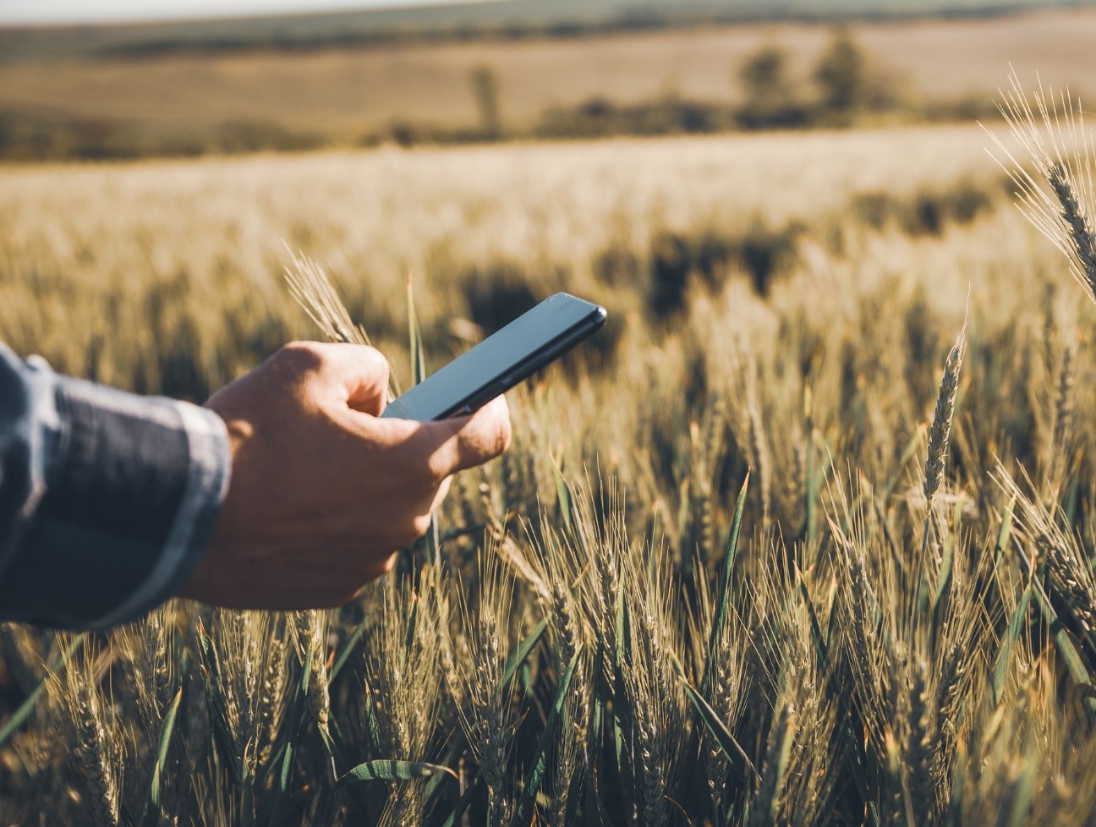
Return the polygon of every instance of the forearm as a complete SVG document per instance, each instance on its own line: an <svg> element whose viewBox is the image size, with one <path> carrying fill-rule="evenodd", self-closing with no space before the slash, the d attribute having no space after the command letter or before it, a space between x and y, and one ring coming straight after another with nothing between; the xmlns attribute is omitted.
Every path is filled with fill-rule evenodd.
<svg viewBox="0 0 1096 827"><path fill-rule="evenodd" d="M200 559L227 490L230 456L223 422L212 412L170 399L140 397L56 375L41 363L25 364L0 344L0 618L68 628L100 628L133 619L175 593Z"/></svg>

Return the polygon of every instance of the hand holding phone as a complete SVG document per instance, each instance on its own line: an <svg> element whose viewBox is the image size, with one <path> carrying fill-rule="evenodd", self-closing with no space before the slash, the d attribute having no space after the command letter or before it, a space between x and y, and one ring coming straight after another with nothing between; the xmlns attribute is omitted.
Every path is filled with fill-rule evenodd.
<svg viewBox="0 0 1096 827"><path fill-rule="evenodd" d="M603 307L565 293L557 293L544 301L436 372L389 404L382 416L423 421L430 421L469 414L550 363L600 328L608 315Z"/></svg>

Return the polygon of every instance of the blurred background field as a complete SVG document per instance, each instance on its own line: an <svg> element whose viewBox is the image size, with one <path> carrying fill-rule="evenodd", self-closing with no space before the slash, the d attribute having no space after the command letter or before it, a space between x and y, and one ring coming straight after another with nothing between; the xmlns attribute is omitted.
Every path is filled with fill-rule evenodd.
<svg viewBox="0 0 1096 827"><path fill-rule="evenodd" d="M766 5L714 4L705 16L689 5L666 3L659 16L595 3L601 15L533 2L502 2L395 14L379 12L252 21L138 24L101 28L41 28L0 30L0 158L111 158L358 146L394 141L403 144L634 134L706 133L740 129L931 121L964 121L995 116L991 100L1009 67L1085 95L1091 91L1096 14L1091 8L1049 8L1034 3L1003 14L1000 6L939 7L951 16L932 16L933 6L882 5L870 16L855 4L789 5L784 19Z"/></svg>
<svg viewBox="0 0 1096 827"><path fill-rule="evenodd" d="M430 370L556 290L569 290L608 307L609 325L578 352L511 394L516 444L504 459L458 478L431 536L401 555L397 572L339 611L272 617L173 604L123 631L79 639L0 626L0 820L5 824L897 824L1082 824L1096 811L1096 581L1093 306L1065 260L1019 211L1007 151L1032 164L995 112L1012 63L1025 89L1047 81L1088 94L1096 13L1088 6L848 3L819 8L815 3L652 5L512 3L259 20L0 31L0 340L63 371L143 392L201 400L293 338L320 336L284 286L295 256L314 260L406 385L410 384L408 281ZM1074 166L1082 213L1094 209L1082 167ZM43 680L44 663L65 663L59 678Z"/></svg>

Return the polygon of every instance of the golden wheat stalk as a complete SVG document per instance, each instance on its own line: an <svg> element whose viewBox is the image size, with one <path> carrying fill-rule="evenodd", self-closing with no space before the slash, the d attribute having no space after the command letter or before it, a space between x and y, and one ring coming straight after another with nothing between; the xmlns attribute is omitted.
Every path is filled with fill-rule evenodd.
<svg viewBox="0 0 1096 827"><path fill-rule="evenodd" d="M960 380L965 342L965 332L961 332L949 353L945 363L944 375L939 388L933 420L930 428L928 454L926 463L923 491L929 509L941 485L949 446L955 401Z"/></svg>
<svg viewBox="0 0 1096 827"><path fill-rule="evenodd" d="M325 335L334 342L370 345L370 340L364 329L353 322L347 310L323 268L303 253L296 253L287 246L291 261L284 274L291 294Z"/></svg>
<svg viewBox="0 0 1096 827"><path fill-rule="evenodd" d="M1092 299L1096 300L1096 232L1092 220L1094 203L1093 146L1090 133L1086 130L1081 105L1066 90L1055 94L1053 90L1044 90L1041 82L1029 101L1014 70L1010 76L1010 89L1003 91L999 108L1020 148L1036 168L1034 176L997 136L992 136L1001 156L997 159L1014 183L1022 212L1070 261L1072 273Z"/></svg>

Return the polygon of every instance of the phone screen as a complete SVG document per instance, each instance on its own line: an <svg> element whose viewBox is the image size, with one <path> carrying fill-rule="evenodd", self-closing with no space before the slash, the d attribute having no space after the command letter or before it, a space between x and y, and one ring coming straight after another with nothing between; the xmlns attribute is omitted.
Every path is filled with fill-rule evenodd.
<svg viewBox="0 0 1096 827"><path fill-rule="evenodd" d="M606 316L605 310L597 305L564 293L559 293L549 298L454 360L388 405L383 416L429 421L472 412L562 354L600 327Z"/></svg>

